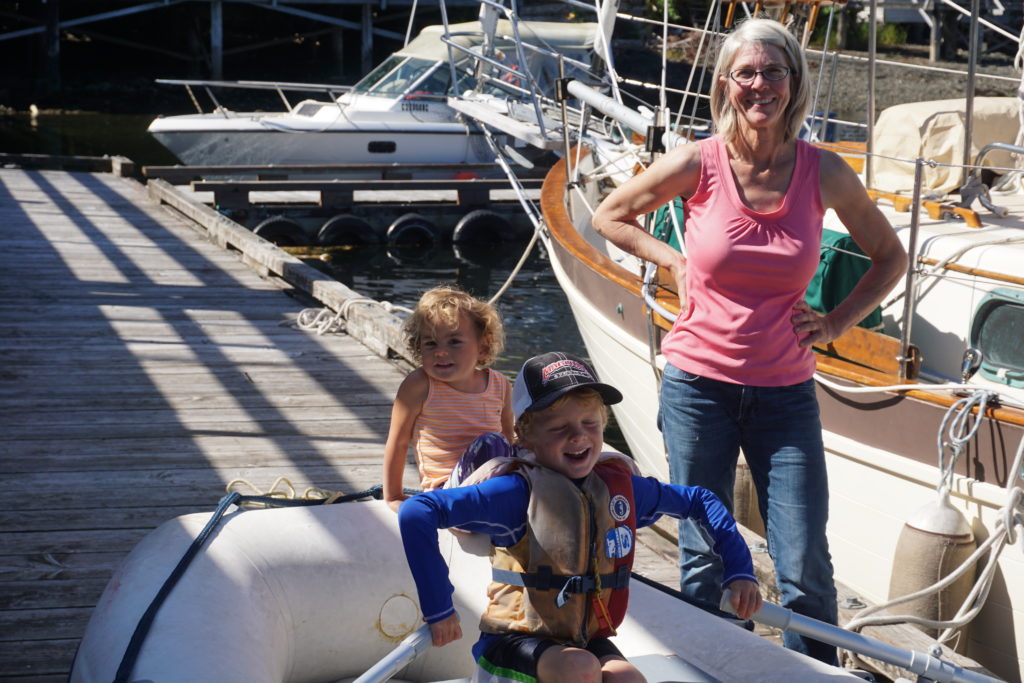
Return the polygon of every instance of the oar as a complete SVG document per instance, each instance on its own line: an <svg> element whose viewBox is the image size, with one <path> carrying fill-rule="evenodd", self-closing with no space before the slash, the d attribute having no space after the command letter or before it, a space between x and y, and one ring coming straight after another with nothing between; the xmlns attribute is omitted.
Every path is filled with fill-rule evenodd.
<svg viewBox="0 0 1024 683"><path fill-rule="evenodd" d="M1003 683L998 679L966 669L922 652L900 648L876 639L796 613L791 610L765 601L760 610L751 617L754 621L783 630L787 630L861 654L868 657L904 668L926 679L938 683ZM725 590L719 609L735 614L730 603L731 591Z"/></svg>
<svg viewBox="0 0 1024 683"><path fill-rule="evenodd" d="M356 679L353 683L382 683L391 679L400 671L407 666L421 654L431 647L432 639L429 626L425 625L409 635L393 650L363 674Z"/></svg>

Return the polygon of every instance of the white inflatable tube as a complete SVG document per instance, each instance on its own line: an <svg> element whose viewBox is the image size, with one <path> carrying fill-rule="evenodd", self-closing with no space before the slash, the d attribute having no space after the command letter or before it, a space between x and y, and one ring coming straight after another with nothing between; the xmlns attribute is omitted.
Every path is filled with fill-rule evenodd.
<svg viewBox="0 0 1024 683"><path fill-rule="evenodd" d="M159 609L132 669L131 682L306 683L352 680L370 671L424 624L397 530L397 516L381 501L307 507L238 511L225 516ZM631 583L629 613L614 642L653 681L857 681L849 674L797 654L699 610L658 589L635 580ZM81 643L70 678L71 683L111 683L139 619L211 515L199 514L172 519L143 539L114 574L93 613ZM441 533L441 548L449 564L456 608L462 619L463 639L442 648L428 648L405 664L409 648L400 646L401 679L420 683L470 678L474 669L470 648L478 637L477 622L484 607L490 572L488 539L478 535Z"/></svg>

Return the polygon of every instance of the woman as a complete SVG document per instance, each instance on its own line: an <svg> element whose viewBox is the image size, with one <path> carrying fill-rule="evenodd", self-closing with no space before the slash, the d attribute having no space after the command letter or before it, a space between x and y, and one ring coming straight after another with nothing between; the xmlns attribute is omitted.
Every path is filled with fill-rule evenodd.
<svg viewBox="0 0 1024 683"><path fill-rule="evenodd" d="M678 286L681 314L661 347L667 363L662 383L659 423L669 454L672 483L708 487L732 508L735 466L741 448L752 472L784 606L833 624L837 616L833 572L825 532L828 511L827 484L818 408L812 376L816 366L811 344L835 340L877 306L905 271L906 255L889 223L868 197L856 173L838 156L795 139L810 107L807 65L796 39L779 23L768 19L750 19L725 38L714 71L710 102L716 135L699 143L679 145L605 199L594 214L593 225L602 235L626 251L668 269ZM871 268L841 304L825 316L812 311L803 295L818 265L823 213L832 208L871 261ZM681 590L696 603L716 612L721 568L696 527L680 523ZM687 257L646 233L637 220L677 196L685 201ZM832 664L835 648L786 632L785 645Z"/></svg>

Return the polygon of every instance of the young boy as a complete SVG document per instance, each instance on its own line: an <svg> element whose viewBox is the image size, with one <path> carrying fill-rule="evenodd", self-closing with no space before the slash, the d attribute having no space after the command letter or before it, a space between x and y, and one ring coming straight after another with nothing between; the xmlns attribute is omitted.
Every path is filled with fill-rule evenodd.
<svg viewBox="0 0 1024 683"><path fill-rule="evenodd" d="M489 470L503 463L509 472L474 485L428 492L406 500L398 512L404 547L435 647L462 637L443 558L438 550L436 529L454 527L491 536L492 582L488 590L489 604L480 622L481 638L473 647L479 681L644 681L609 639L625 615L636 528L649 525L663 514L694 519L709 532L725 565L723 585L732 589L736 613L745 620L761 606L749 552L729 513L717 498L702 488L675 486L634 475L623 456L601 456L607 407L622 400L619 390L599 382L589 364L567 353L548 353L526 360L512 390L519 458L490 462Z"/></svg>

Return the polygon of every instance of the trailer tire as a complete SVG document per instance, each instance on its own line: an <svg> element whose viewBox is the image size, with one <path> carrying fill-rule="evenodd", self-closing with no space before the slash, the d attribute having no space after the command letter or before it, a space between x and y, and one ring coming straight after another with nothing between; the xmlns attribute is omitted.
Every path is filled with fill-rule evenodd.
<svg viewBox="0 0 1024 683"><path fill-rule="evenodd" d="M414 213L407 213L396 219L387 230L387 241L389 245L404 246L430 246L436 244L439 237L438 230L435 224L421 215Z"/></svg>
<svg viewBox="0 0 1024 683"><path fill-rule="evenodd" d="M333 246L368 246L380 244L381 240L368 221L351 214L339 214L326 221L317 233L317 241L318 245Z"/></svg>
<svg viewBox="0 0 1024 683"><path fill-rule="evenodd" d="M278 246L289 246L294 247L309 246L310 242L309 238L302 227L294 221L282 216L272 216L261 221L257 226L253 228L252 232Z"/></svg>
<svg viewBox="0 0 1024 683"><path fill-rule="evenodd" d="M493 211L485 209L477 209L468 213L459 220L454 229L452 237L453 242L459 244L491 244L507 240L512 237L512 227L508 220Z"/></svg>

